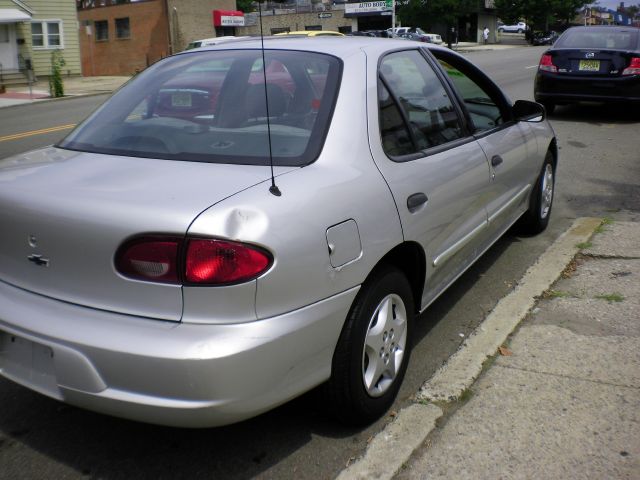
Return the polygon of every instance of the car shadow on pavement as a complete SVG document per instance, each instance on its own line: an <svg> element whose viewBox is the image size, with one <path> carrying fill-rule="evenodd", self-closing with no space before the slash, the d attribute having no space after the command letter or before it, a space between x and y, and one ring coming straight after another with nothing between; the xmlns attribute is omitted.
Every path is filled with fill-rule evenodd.
<svg viewBox="0 0 640 480"><path fill-rule="evenodd" d="M593 125L608 124L627 124L640 122L640 106L624 103L580 103L582 104L560 105L556 106L554 113L548 116L550 121L559 120L593 124Z"/></svg>
<svg viewBox="0 0 640 480"><path fill-rule="evenodd" d="M327 414L319 388L259 417L231 426L198 430L154 426L97 414L60 403L0 378L0 461L3 474L10 478L101 478L105 479L156 478L212 478L241 479L259 477L333 478L351 461L363 453L370 438L382 429L389 420L388 416L365 428L348 428L340 425ZM480 288L480 295L497 288L492 282L483 279L487 271L518 238L508 234L500 240L423 313L415 324L414 351L405 381L393 409L398 410L412 402L411 398L419 388L459 346L484 318L483 314L469 314L470 310L490 311L494 305L490 299L485 303L466 298L471 288ZM498 287L506 291L511 287L506 284Z"/></svg>

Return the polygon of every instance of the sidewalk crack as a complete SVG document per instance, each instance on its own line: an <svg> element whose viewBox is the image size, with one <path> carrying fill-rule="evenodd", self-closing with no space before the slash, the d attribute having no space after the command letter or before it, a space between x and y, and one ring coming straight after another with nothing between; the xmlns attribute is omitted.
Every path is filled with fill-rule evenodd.
<svg viewBox="0 0 640 480"><path fill-rule="evenodd" d="M508 369L521 371L529 373L534 373L536 374L553 376L559 378L574 380L578 380L596 384L606 386L620 387L625 388L629 388L637 390L640 390L640 386L628 385L621 384L599 380L590 379L581 377L577 377L568 375L549 372L544 372L522 368L504 365L495 365L498 367Z"/></svg>

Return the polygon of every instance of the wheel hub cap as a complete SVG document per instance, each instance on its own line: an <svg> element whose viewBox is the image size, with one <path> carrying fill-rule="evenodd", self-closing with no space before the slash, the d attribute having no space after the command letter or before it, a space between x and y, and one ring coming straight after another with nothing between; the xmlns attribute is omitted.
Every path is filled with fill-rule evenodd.
<svg viewBox="0 0 640 480"><path fill-rule="evenodd" d="M407 318L405 304L397 294L391 294L382 299L371 318L366 335L362 361L362 372L364 385L369 395L373 397L378 397L384 394L392 385L402 365L406 344L406 334Z"/></svg>
<svg viewBox="0 0 640 480"><path fill-rule="evenodd" d="M547 164L543 175L542 182L542 191L540 211L541 218L546 218L549 214L551 208L553 197L554 180L553 177L553 168L551 164Z"/></svg>

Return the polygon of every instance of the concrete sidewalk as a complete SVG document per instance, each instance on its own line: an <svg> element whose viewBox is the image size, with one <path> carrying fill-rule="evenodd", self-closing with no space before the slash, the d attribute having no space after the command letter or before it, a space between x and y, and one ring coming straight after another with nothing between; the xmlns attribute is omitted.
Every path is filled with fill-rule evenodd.
<svg viewBox="0 0 640 480"><path fill-rule="evenodd" d="M340 479L394 478L398 480L433 479L520 479L555 478L640 479L640 223L579 221L561 238L543 256L540 269L563 273L557 281L550 281L542 293L521 316L515 307L500 302L474 335L482 341L469 340L417 394L415 404L399 413L396 420L372 441L364 457L340 474ZM497 338L505 338L481 350L495 352L483 364L478 352L470 353L478 343L489 343ZM523 316L523 321L509 337L497 332L510 323L514 328ZM524 278L515 290L526 288L531 279ZM491 322L494 315L503 317L502 326ZM559 248L565 250L564 258L554 254ZM566 255L571 245L577 255ZM478 376L473 370L481 366L483 370Z"/></svg>
<svg viewBox="0 0 640 480"><path fill-rule="evenodd" d="M62 100L79 96L83 96L110 93L122 85L132 77L129 76L101 76L97 77L63 77L63 81L65 96L55 99L50 98L48 82L46 79L38 81L29 88L29 86L23 86L7 87L6 93L0 95L0 108L15 105L38 102L56 100Z"/></svg>

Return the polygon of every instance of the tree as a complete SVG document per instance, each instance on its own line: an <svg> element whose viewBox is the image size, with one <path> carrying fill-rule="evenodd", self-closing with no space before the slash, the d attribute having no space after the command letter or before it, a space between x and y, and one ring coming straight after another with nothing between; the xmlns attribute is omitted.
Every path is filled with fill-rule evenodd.
<svg viewBox="0 0 640 480"><path fill-rule="evenodd" d="M252 12L256 10L254 7L254 1L252 0L236 0L236 6L237 10L247 13Z"/></svg>
<svg viewBox="0 0 640 480"><path fill-rule="evenodd" d="M511 23L524 19L533 30L549 30L550 25L556 23L568 23L574 18L578 11L591 2L583 0L495 0L496 11L498 15L503 21Z"/></svg>
<svg viewBox="0 0 640 480"><path fill-rule="evenodd" d="M436 24L445 24L448 26L455 25L458 17L465 16L477 9L477 0L409 0L408 4L403 5L398 11L398 18L405 24L413 24L430 30Z"/></svg>
<svg viewBox="0 0 640 480"><path fill-rule="evenodd" d="M440 25L445 24L447 28L447 32L450 32L451 28L457 26L457 18L466 16L477 10L478 4L478 0L409 0L408 4L403 5L398 11L397 16L403 24L410 25L419 26L424 29L432 30L434 25L438 24Z"/></svg>

